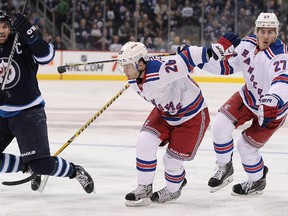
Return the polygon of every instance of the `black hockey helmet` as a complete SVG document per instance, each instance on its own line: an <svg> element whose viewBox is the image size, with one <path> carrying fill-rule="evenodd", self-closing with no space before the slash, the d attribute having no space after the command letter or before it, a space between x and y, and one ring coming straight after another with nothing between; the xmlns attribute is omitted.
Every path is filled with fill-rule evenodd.
<svg viewBox="0 0 288 216"><path fill-rule="evenodd" d="M0 21L3 22L7 22L7 24L10 28L11 26L11 19L6 11L2 10L0 10Z"/></svg>

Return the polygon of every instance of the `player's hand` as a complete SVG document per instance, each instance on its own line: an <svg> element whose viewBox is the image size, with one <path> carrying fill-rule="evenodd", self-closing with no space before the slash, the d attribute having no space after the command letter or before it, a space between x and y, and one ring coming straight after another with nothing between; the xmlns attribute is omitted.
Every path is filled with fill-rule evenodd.
<svg viewBox="0 0 288 216"><path fill-rule="evenodd" d="M24 15L20 14L15 14L16 18L12 26L12 28L16 29L19 33L21 35L28 41L33 39L36 34L36 27L32 25L29 21Z"/></svg>
<svg viewBox="0 0 288 216"><path fill-rule="evenodd" d="M177 47L177 54L178 54L187 49L191 46L187 44L182 44L181 46Z"/></svg>
<svg viewBox="0 0 288 216"><path fill-rule="evenodd" d="M225 33L221 38L219 38L216 44L211 44L211 47L213 54L214 59L217 60L221 61L222 60L226 57L233 56L234 54L234 49L240 44L241 40L239 36L231 32L227 32L229 33Z"/></svg>
<svg viewBox="0 0 288 216"><path fill-rule="evenodd" d="M7 100L10 96L10 94L6 91L0 89L0 105L4 105L7 101Z"/></svg>
<svg viewBox="0 0 288 216"><path fill-rule="evenodd" d="M279 100L275 97L272 95L266 95L262 98L261 99L260 104L258 110L258 122L261 127L266 127L269 123L277 118L279 111L278 106L279 108Z"/></svg>

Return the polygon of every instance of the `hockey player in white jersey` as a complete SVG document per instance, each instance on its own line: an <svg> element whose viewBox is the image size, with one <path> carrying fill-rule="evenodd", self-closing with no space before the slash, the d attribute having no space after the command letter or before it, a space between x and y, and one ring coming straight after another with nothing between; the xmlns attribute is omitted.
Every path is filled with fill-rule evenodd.
<svg viewBox="0 0 288 216"><path fill-rule="evenodd" d="M287 113L288 106L287 102L288 98L288 75L287 71L288 63L287 47L281 40L277 39L279 28L279 21L274 13L261 13L258 17L255 23L255 34L245 37L235 51L237 55L223 61L217 62L212 60L207 64L202 67L205 71L227 75L242 71L245 82L244 86L229 99L220 109L211 126L213 137L213 142L217 160L218 169L213 177L209 180L208 184L211 188L211 192L215 192L233 180L233 169L232 158L234 146L234 140L232 134L233 130L248 121L252 120L251 125L243 131L241 136L237 142L237 148L241 157L241 161L244 169L248 176L248 180L242 183L234 185L232 195L262 194L266 184L266 175L269 169L264 165L264 161L259 151L276 131L284 123Z"/></svg>
<svg viewBox="0 0 288 216"><path fill-rule="evenodd" d="M181 194L182 188L186 185L185 170L182 162L192 160L195 156L198 148L206 131L210 121L208 109L199 87L188 74L199 64L206 63L212 55L212 50L204 47L189 46L185 46L178 54L164 57L147 57L147 50L144 44L137 42L127 42L120 51L118 58L121 62L125 74L128 78L128 82L137 93L146 100L155 106L146 120L142 128L137 141L136 152L136 163L138 187L125 197L127 206L136 206L149 205L151 201L161 203L177 199ZM153 193L153 182L157 165L157 159L156 155L158 147L167 145L166 151L163 158L166 186L162 189ZM215 58L222 58L222 54L216 49L214 53Z"/></svg>

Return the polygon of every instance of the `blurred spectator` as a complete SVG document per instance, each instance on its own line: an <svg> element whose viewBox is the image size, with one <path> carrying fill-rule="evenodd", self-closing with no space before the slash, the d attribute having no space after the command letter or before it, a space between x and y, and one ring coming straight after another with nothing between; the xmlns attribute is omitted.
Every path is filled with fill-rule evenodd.
<svg viewBox="0 0 288 216"><path fill-rule="evenodd" d="M102 42L101 44L100 40L102 36L102 32L100 28L99 27L97 22L93 22L91 30L89 36L89 49L96 50L102 50Z"/></svg>
<svg viewBox="0 0 288 216"><path fill-rule="evenodd" d="M67 50L67 48L65 44L64 44L60 35L56 35L58 36L55 36L54 41L52 43L55 49L58 50Z"/></svg>
<svg viewBox="0 0 288 216"><path fill-rule="evenodd" d="M122 45L123 44L119 43L119 37L118 35L114 35L113 38L113 40L109 47L109 51L115 52L119 52L122 47Z"/></svg>
<svg viewBox="0 0 288 216"><path fill-rule="evenodd" d="M90 29L89 28L87 25L87 20L83 18L81 19L80 20L79 27L75 29L76 39L76 43L77 49L78 49L82 50L87 49L89 36Z"/></svg>
<svg viewBox="0 0 288 216"><path fill-rule="evenodd" d="M155 52L159 52L163 53L166 52L167 48L167 46L165 42L162 37L156 37L154 38Z"/></svg>
<svg viewBox="0 0 288 216"><path fill-rule="evenodd" d="M150 52L155 52L155 46L151 37L149 36L145 39L144 43L149 53Z"/></svg>
<svg viewBox="0 0 288 216"><path fill-rule="evenodd" d="M55 18L57 21L57 28L58 32L61 32L61 29L62 23L65 23L67 19L67 16L69 12L69 5L68 0L60 0L56 6L55 13Z"/></svg>
<svg viewBox="0 0 288 216"><path fill-rule="evenodd" d="M191 4L189 0L186 0L185 2L185 6L182 8L181 13L183 20L183 21L188 23L189 24L193 23L192 22L192 17L194 12L192 6L191 8Z"/></svg>
<svg viewBox="0 0 288 216"><path fill-rule="evenodd" d="M241 36L253 33L254 21L260 12L275 12L282 24L280 27L281 37L283 41L287 43L288 32L287 21L287 1L267 0L228 0L224 1L220 0L207 0L203 1L191 0L172 0L170 5L167 0L108 0L104 1L82 0L43 0L49 10L54 11L56 19L56 31L46 26L45 19L39 19L37 12L32 10L33 6L26 9L30 21L39 28L42 36L50 40L52 34L60 34L61 26L63 22L75 30L76 42L76 49L108 50L111 43L113 43L113 36L118 34L120 45L129 41L131 36L136 37L133 41L149 42L149 46L156 51L166 49L166 52L170 51L171 45L174 44L174 37L175 31L179 37L189 39L194 45L203 45L208 44L214 41L225 32L230 31L234 31ZM21 12L23 6L24 0L19 1L15 0L3 0L0 5L0 9L5 9L13 18L16 12ZM95 29L94 22L98 23ZM72 8L76 9L74 15ZM204 4L204 12L201 11ZM234 11L237 6L238 11ZM171 6L170 11L168 6Z"/></svg>
<svg viewBox="0 0 288 216"><path fill-rule="evenodd" d="M128 40L130 36L131 32L131 28L129 22L127 21L125 21L120 27L117 32L117 35L118 33L120 43L124 44L124 43L128 42Z"/></svg>
<svg viewBox="0 0 288 216"><path fill-rule="evenodd" d="M182 45L180 37L176 35L174 38L174 40L171 46L170 45L170 49L169 52L172 53L176 53L177 52L177 48Z"/></svg>

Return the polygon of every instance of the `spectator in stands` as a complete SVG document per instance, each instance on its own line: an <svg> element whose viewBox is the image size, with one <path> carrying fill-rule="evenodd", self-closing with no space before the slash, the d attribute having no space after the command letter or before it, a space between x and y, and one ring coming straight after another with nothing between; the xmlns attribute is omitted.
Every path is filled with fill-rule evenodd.
<svg viewBox="0 0 288 216"><path fill-rule="evenodd" d="M54 41L52 43L54 47L55 50L67 50L67 48L65 44L63 43L62 38L60 35L56 35L58 36L55 36Z"/></svg>
<svg viewBox="0 0 288 216"><path fill-rule="evenodd" d="M184 23L185 22L189 24L192 22L192 17L194 12L192 6L191 8L191 4L189 0L186 0L185 2L185 6L182 8L181 13Z"/></svg>
<svg viewBox="0 0 288 216"><path fill-rule="evenodd" d="M126 21L123 23L122 24L118 30L117 33L118 34L120 43L124 44L125 43L129 41L129 37L131 32L131 27L129 22L127 21Z"/></svg>
<svg viewBox="0 0 288 216"><path fill-rule="evenodd" d="M114 35L113 38L113 40L109 47L109 51L115 52L119 52L122 47L122 45L119 41L119 37L118 35Z"/></svg>
<svg viewBox="0 0 288 216"><path fill-rule="evenodd" d="M167 48L167 46L165 42L162 37L156 37L154 38L155 52L162 52L162 53L166 52Z"/></svg>
<svg viewBox="0 0 288 216"><path fill-rule="evenodd" d="M76 39L76 43L77 49L78 49L82 50L87 49L89 34L90 30L88 26L87 25L87 20L83 18L81 19L80 20L79 27L75 29Z"/></svg>
<svg viewBox="0 0 288 216"><path fill-rule="evenodd" d="M174 39L173 43L170 47L170 48L169 52L172 53L176 53L177 52L177 48L182 45L180 36L178 36L176 35Z"/></svg>
<svg viewBox="0 0 288 216"><path fill-rule="evenodd" d="M61 32L61 29L62 23L65 23L67 19L67 16L69 12L69 4L68 0L60 0L56 6L55 13L56 17L54 18L60 23L57 23L58 31L59 32Z"/></svg>

